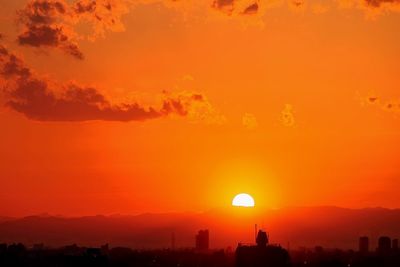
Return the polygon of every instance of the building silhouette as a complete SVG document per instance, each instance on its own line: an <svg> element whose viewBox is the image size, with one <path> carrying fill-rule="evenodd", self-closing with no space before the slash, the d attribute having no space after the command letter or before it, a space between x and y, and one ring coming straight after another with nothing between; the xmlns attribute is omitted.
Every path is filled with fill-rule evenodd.
<svg viewBox="0 0 400 267"><path fill-rule="evenodd" d="M209 249L209 230L207 229L205 230L200 230L196 236L195 239L195 244L196 250L203 251L205 251Z"/></svg>
<svg viewBox="0 0 400 267"><path fill-rule="evenodd" d="M367 236L363 236L359 238L359 252L362 253L368 253L369 251L369 238Z"/></svg>
<svg viewBox="0 0 400 267"><path fill-rule="evenodd" d="M269 244L269 237L267 233L260 230L257 235L256 240L256 245L244 245L240 243L239 244L236 250L236 267L283 267L290 266L290 258L288 252L279 245L273 245Z"/></svg>
<svg viewBox="0 0 400 267"><path fill-rule="evenodd" d="M391 241L390 237L386 236L381 236L378 240L378 252L383 253L387 253L391 251Z"/></svg>
<svg viewBox="0 0 400 267"><path fill-rule="evenodd" d="M398 239L393 239L392 242L392 250L394 251L398 251L399 249L399 244Z"/></svg>
<svg viewBox="0 0 400 267"><path fill-rule="evenodd" d="M265 247L267 246L269 242L269 238L268 234L264 231L262 231L260 230L257 235L256 239L256 243L258 247Z"/></svg>

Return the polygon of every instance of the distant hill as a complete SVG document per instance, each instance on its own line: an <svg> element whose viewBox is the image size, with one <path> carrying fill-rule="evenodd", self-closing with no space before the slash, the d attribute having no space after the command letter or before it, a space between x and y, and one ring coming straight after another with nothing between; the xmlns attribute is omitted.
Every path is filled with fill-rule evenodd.
<svg viewBox="0 0 400 267"><path fill-rule="evenodd" d="M249 242L253 240L255 223L264 228L270 233L271 242L294 248L301 246L312 247L319 245L326 247L356 248L359 236L368 235L371 239L371 247L375 247L377 238L381 235L388 235L394 238L400 237L400 209L393 210L380 208L360 209L348 209L333 207L297 207L270 210L257 214L233 214L216 210L204 213L182 213L144 214L133 216L93 216L70 218L47 216L32 216L16 219L9 218L4 220L0 219L0 242L22 242L29 245L36 243L44 243L51 246L60 246L75 243L80 245L97 246L108 243L112 246L127 246L137 248L165 248L170 247L172 233L174 233L177 247L191 247L194 243L194 236L197 230L205 228L210 229L210 241L212 248L234 246L239 242Z"/></svg>
<svg viewBox="0 0 400 267"><path fill-rule="evenodd" d="M12 220L16 219L15 218L9 217L0 216L0 223Z"/></svg>

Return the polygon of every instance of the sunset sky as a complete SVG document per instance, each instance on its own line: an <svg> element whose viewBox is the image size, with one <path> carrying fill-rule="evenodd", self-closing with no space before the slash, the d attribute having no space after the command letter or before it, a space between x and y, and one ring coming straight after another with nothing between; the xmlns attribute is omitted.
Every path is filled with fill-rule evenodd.
<svg viewBox="0 0 400 267"><path fill-rule="evenodd" d="M0 204L0 216L19 216L44 213L72 216L102 214L132 214L145 212L200 211L229 206L234 194L245 192L253 196L258 207L270 208L331 205L354 208L382 206L399 209L400 164L400 0L98 0L0 0Z"/></svg>

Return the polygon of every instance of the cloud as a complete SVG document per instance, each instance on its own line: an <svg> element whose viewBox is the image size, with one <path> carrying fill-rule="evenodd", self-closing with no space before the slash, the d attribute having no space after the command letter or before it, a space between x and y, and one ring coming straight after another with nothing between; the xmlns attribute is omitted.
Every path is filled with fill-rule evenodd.
<svg viewBox="0 0 400 267"><path fill-rule="evenodd" d="M231 15L234 10L234 1L236 0L214 0L212 4L212 7L220 11L229 15Z"/></svg>
<svg viewBox="0 0 400 267"><path fill-rule="evenodd" d="M377 96L376 94L371 93L365 97L360 97L360 100L361 106L374 106L384 111L396 114L396 115L400 114L400 101L395 99L386 99L386 100L382 98Z"/></svg>
<svg viewBox="0 0 400 267"><path fill-rule="evenodd" d="M258 127L258 123L256 118L253 114L247 113L245 113L242 118L242 124L245 128L249 130L253 130L257 128Z"/></svg>
<svg viewBox="0 0 400 267"><path fill-rule="evenodd" d="M300 14L304 13L309 10L307 9L308 5L301 1L290 1L288 4L288 6L289 10L295 13L299 13Z"/></svg>
<svg viewBox="0 0 400 267"><path fill-rule="evenodd" d="M363 0L362 4L362 8L366 10L368 16L373 18L377 16L377 15L381 15L385 13L386 12L400 12L400 0Z"/></svg>
<svg viewBox="0 0 400 267"><path fill-rule="evenodd" d="M27 67L22 60L12 53L9 52L4 46L0 45L0 79L5 85L6 105L13 110L23 114L30 119L40 121L88 121L93 120L116 121L141 121L165 117L171 115L193 119L211 120L218 115L207 100L202 94L185 92L172 94L165 94L159 107L149 106L145 106L137 102L129 103L112 104L97 88L84 86L74 83L60 84L54 81L40 77Z"/></svg>
<svg viewBox="0 0 400 267"><path fill-rule="evenodd" d="M338 0L340 7L349 8L356 8L364 10L367 13L368 17L374 17L378 15L382 14L382 11L395 11L399 12L400 10L400 0Z"/></svg>
<svg viewBox="0 0 400 267"><path fill-rule="evenodd" d="M226 118L215 109L204 95L196 93L184 91L177 93L173 93L164 91L164 97L162 111L163 113L172 114L176 114L181 116L185 116L189 121L197 123L197 122L201 122L209 124L223 124L226 122Z"/></svg>
<svg viewBox="0 0 400 267"><path fill-rule="evenodd" d="M30 25L25 31L18 36L18 43L21 45L27 45L35 47L45 47L43 46L52 47L56 47L62 50L66 53L78 59L83 59L84 57L77 44L71 41L69 36L64 32L62 27L43 25L38 26Z"/></svg>
<svg viewBox="0 0 400 267"><path fill-rule="evenodd" d="M22 9L17 12L17 20L22 28L17 40L20 45L30 46L38 48L56 48L78 59L83 59L84 57L77 44L77 40L82 39L94 40L99 37L103 37L107 31L124 31L124 26L121 20L122 15L128 12L128 2L123 0L79 0L70 4L63 0L30 0ZM85 36L77 33L75 29L77 24L82 22L90 25L92 30L91 33Z"/></svg>
<svg viewBox="0 0 400 267"><path fill-rule="evenodd" d="M289 2L290 4L291 5L298 8L304 6L305 2L304 4L304 0L292 0Z"/></svg>
<svg viewBox="0 0 400 267"><path fill-rule="evenodd" d="M400 0L364 0L365 4L368 6L378 8L384 5L389 4L400 4Z"/></svg>
<svg viewBox="0 0 400 267"><path fill-rule="evenodd" d="M399 115L400 113L400 102L398 100L392 99L381 103L380 104L381 109L387 112L393 113L395 115Z"/></svg>
<svg viewBox="0 0 400 267"><path fill-rule="evenodd" d="M292 127L295 125L295 121L293 113L293 109L291 105L290 104L286 104L284 108L281 113L281 121L284 126L288 127Z"/></svg>
<svg viewBox="0 0 400 267"><path fill-rule="evenodd" d="M19 24L23 26L22 30L18 36L17 40L20 45L31 46L38 48L43 47L51 47L58 48L78 59L83 59L83 55L74 41L73 42L74 37L71 33L71 26L65 22L65 18L73 16L71 15L68 4L62 0L32 0L27 3L23 9L17 11L17 20Z"/></svg>
<svg viewBox="0 0 400 267"><path fill-rule="evenodd" d="M15 77L25 78L30 76L31 72L29 68L25 67L23 63L19 58L12 54L10 54L6 48L0 45L0 62L1 66L0 70L0 74L7 79Z"/></svg>
<svg viewBox="0 0 400 267"><path fill-rule="evenodd" d="M125 0L79 0L74 3L72 7L74 13L78 20L86 22L90 24L92 28L93 33L87 37L93 40L99 37L103 37L107 31L120 32L125 30L124 24L121 19L123 15L129 12L129 2Z"/></svg>
<svg viewBox="0 0 400 267"><path fill-rule="evenodd" d="M290 10L297 12L299 11L304 12L308 6L313 13L318 14L326 13L330 6L337 2L339 8L347 7L350 8L357 8L365 10L372 15L379 14L379 10L400 11L400 0L343 0L321 1L291 0L247 0L212 0L211 6L222 13L232 17L232 16L255 15L262 16L268 8L279 8L283 3L287 3Z"/></svg>
<svg viewBox="0 0 400 267"><path fill-rule="evenodd" d="M256 2L254 3L253 3L246 7L242 13L243 14L248 15L255 14L257 13L259 8L259 4Z"/></svg>
<svg viewBox="0 0 400 267"><path fill-rule="evenodd" d="M259 10L260 5L259 0L213 0L211 6L215 9L222 12L223 13L230 16L233 15L251 15L256 14Z"/></svg>
<svg viewBox="0 0 400 267"><path fill-rule="evenodd" d="M131 8L138 4L148 4L158 2L167 6L176 5L185 1L159 0L73 0L69 1L65 0L29 0L23 8L17 12L17 20L22 29L18 36L17 40L20 45L33 47L43 49L53 48L58 49L71 56L80 60L84 59L84 54L78 45L78 41L83 40L88 40L93 41L99 38L105 37L107 32L117 32L124 31L125 27L122 21L122 17L129 12ZM253 18L254 15L259 18L265 13L268 8L279 7L285 1L277 0L206 0L204 6L210 6L214 9L229 17ZM336 0L342 5L361 8L375 11L383 8L393 10L395 7L400 8L400 0ZM296 11L305 11L306 0L286 0L289 4L290 9ZM324 5L316 3L312 8L313 13L324 13L328 9L324 1ZM77 26L83 24L88 25L91 30L85 34L77 32Z"/></svg>
<svg viewBox="0 0 400 267"><path fill-rule="evenodd" d="M23 114L30 119L41 121L85 121L94 120L117 121L139 121L161 117L163 114L151 107L146 108L137 103L129 104L123 104L115 106L111 105L95 88L87 88L72 84L63 86L64 93L60 96L56 96L54 92L49 87L49 83L43 80L34 78L22 79L17 80L15 89L10 92L10 100L6 104L14 110Z"/></svg>

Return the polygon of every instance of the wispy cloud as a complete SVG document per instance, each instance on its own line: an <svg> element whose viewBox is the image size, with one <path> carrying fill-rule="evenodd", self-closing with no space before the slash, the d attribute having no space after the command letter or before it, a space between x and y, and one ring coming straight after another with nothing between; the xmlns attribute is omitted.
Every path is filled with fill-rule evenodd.
<svg viewBox="0 0 400 267"><path fill-rule="evenodd" d="M387 5L400 4L400 0L364 0L365 4L372 7L380 7L384 5Z"/></svg>
<svg viewBox="0 0 400 267"><path fill-rule="evenodd" d="M242 118L242 124L245 128L249 130L253 130L257 128L258 127L258 123L257 119L254 114L249 113L245 113Z"/></svg>
<svg viewBox="0 0 400 267"><path fill-rule="evenodd" d="M293 127L295 124L295 118L293 113L293 109L291 105L290 104L286 104L284 108L281 113L281 121L282 125L286 126L287 127Z"/></svg>
<svg viewBox="0 0 400 267"><path fill-rule="evenodd" d="M17 20L22 27L22 30L18 36L18 43L21 45L30 46L38 48L57 48L78 59L83 59L84 56L77 43L79 39L85 39L93 40L104 35L108 31L124 31L124 26L121 20L122 15L128 12L128 2L123 0L80 0L76 1L71 4L63 0L30 0L22 9L17 11ZM86 22L91 26L92 32L86 36L79 35L75 30L75 26L80 22Z"/></svg>
<svg viewBox="0 0 400 267"><path fill-rule="evenodd" d="M29 119L41 121L85 121L94 120L117 121L141 121L174 115L191 119L202 120L204 121L216 119L219 115L208 101L204 95L197 93L184 92L171 94L166 92L160 105L152 106L145 106L138 102L134 102L113 104L95 87L85 86L71 82L61 84L55 81L41 77L28 67L25 64L23 60L12 53L5 47L0 44L0 78L5 85L6 105L13 110L23 114Z"/></svg>
<svg viewBox="0 0 400 267"><path fill-rule="evenodd" d="M257 14L259 10L261 1L257 0L213 0L211 6L215 9L222 12L223 13L230 16L233 15L250 15Z"/></svg>
<svg viewBox="0 0 400 267"><path fill-rule="evenodd" d="M400 0L338 0L339 6L343 8L357 8L363 10L367 13L368 17L373 16L373 17L377 15L382 14L382 11L392 11L399 12L400 10Z"/></svg>
<svg viewBox="0 0 400 267"><path fill-rule="evenodd" d="M385 99L376 95L372 93L368 95L363 97L360 97L360 101L362 106L374 106L380 109L381 110L392 113L396 115L400 115L400 100L398 99Z"/></svg>
<svg viewBox="0 0 400 267"><path fill-rule="evenodd" d="M20 45L42 48L56 48L77 59L84 60L84 54L78 45L78 41L84 39L92 41L100 37L104 37L107 32L111 31L115 32L124 31L125 27L121 18L130 11L133 7L139 3L145 4L155 2L159 2L168 6L177 5L182 1L160 0L77 0L71 2L64 0L29 0L24 7L17 12L17 20L22 28L17 40ZM246 18L255 17L260 18L268 9L288 3L290 9L296 11L306 11L306 4L311 5L311 10L315 13L324 13L327 9L327 3L315 3L304 0L275 0L271 1L263 0L206 0L210 2L206 5L229 17L239 17ZM325 2L338 3L342 7L362 8L373 13L379 13L379 10L400 10L400 0L336 0ZM76 26L81 23L89 24L91 31L87 34L77 33Z"/></svg>

